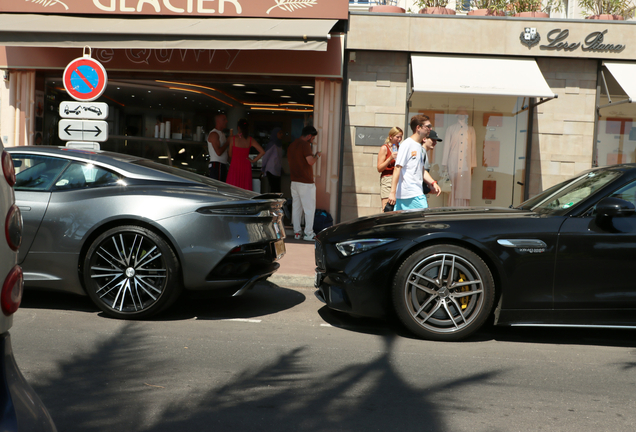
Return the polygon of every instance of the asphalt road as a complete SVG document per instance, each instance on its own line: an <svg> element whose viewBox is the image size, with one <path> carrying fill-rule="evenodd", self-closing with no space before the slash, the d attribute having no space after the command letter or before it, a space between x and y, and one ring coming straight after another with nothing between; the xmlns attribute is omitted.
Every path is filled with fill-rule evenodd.
<svg viewBox="0 0 636 432"><path fill-rule="evenodd" d="M109 319L100 314L87 299L58 294L27 292L11 331L15 357L24 374L48 407L60 431L233 431L365 431L636 431L636 331L487 328L463 343L442 343L416 340L393 322L349 318L327 311L308 288L284 288L265 283L239 298L218 300L184 299L162 317L146 322L128 322Z"/></svg>

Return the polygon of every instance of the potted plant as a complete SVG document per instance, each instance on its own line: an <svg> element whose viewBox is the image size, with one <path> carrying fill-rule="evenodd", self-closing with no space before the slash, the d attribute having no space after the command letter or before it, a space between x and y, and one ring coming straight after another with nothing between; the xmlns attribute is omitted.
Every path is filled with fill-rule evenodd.
<svg viewBox="0 0 636 432"><path fill-rule="evenodd" d="M634 2L631 0L579 0L578 5L585 11L591 15L586 17L586 19L620 20L628 19L634 16L635 6Z"/></svg>
<svg viewBox="0 0 636 432"><path fill-rule="evenodd" d="M505 11L508 4L508 0L471 0L471 5L472 9L468 13L468 15L487 16L505 16Z"/></svg>
<svg viewBox="0 0 636 432"><path fill-rule="evenodd" d="M448 0L418 0L414 2L414 6L420 7L419 14L443 14L454 15L456 14L455 10L446 7Z"/></svg>
<svg viewBox="0 0 636 432"><path fill-rule="evenodd" d="M369 12L392 13L405 13L405 9L397 6L397 0L376 0L372 2L374 5L369 7Z"/></svg>
<svg viewBox="0 0 636 432"><path fill-rule="evenodd" d="M516 17L522 17L549 18L552 11L557 12L561 10L562 6L561 0L549 0L545 1L539 0L512 0L509 5L509 11Z"/></svg>

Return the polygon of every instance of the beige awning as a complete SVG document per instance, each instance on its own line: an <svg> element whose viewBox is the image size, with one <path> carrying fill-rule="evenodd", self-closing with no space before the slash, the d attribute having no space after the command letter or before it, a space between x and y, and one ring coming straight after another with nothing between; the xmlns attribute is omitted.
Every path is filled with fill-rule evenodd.
<svg viewBox="0 0 636 432"><path fill-rule="evenodd" d="M0 45L11 46L29 46L75 48L82 47L124 49L134 48L175 49L222 49L245 50L297 50L326 51L330 32L337 20L237 18L120 18L102 17L98 18L56 15L16 14L0 14Z"/></svg>
<svg viewBox="0 0 636 432"><path fill-rule="evenodd" d="M556 98L555 94L550 88L534 59L465 56L419 55L411 55L413 92L423 92L468 95L508 96L544 98Z"/></svg>
<svg viewBox="0 0 636 432"><path fill-rule="evenodd" d="M611 75L627 97L627 100L619 101L622 103L628 102L629 103L636 102L636 65L631 62L616 62L604 61L603 66L609 71ZM608 93L608 97L612 97ZM604 77L603 76L605 82L605 75Z"/></svg>

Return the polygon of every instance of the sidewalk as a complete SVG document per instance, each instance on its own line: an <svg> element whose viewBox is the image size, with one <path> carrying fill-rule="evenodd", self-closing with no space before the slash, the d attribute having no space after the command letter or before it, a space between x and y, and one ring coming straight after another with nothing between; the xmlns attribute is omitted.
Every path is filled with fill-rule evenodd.
<svg viewBox="0 0 636 432"><path fill-rule="evenodd" d="M278 285L292 287L314 287L315 269L315 249L314 242L303 241L294 239L293 231L290 227L286 227L286 233L287 237L285 239L286 253L283 258L279 261L280 267L278 271L267 280Z"/></svg>

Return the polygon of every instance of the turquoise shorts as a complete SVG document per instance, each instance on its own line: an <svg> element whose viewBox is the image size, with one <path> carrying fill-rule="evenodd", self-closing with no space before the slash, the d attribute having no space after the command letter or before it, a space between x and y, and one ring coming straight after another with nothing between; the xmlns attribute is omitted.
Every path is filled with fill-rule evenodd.
<svg viewBox="0 0 636 432"><path fill-rule="evenodd" d="M428 208L428 205L426 195L421 195L416 197L407 199L396 199L396 203L394 207L394 211L400 210L423 209Z"/></svg>

